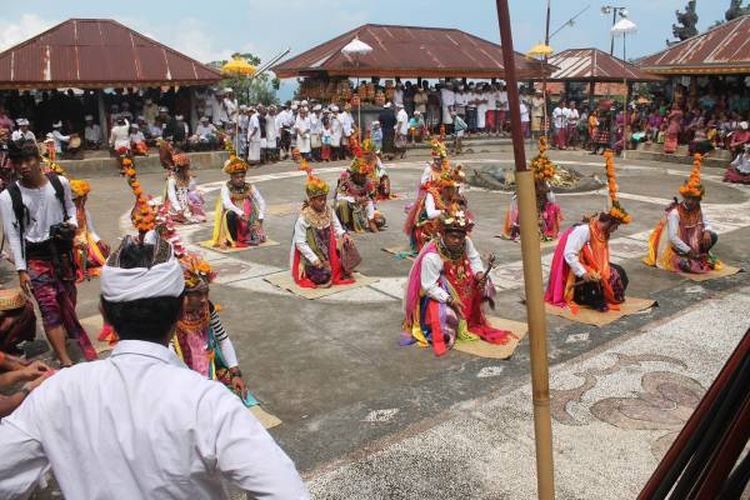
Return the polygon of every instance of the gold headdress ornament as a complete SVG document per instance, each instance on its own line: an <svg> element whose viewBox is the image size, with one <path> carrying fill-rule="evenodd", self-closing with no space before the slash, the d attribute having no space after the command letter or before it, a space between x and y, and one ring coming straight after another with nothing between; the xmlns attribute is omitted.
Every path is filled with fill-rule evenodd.
<svg viewBox="0 0 750 500"><path fill-rule="evenodd" d="M679 188L679 192L685 197L689 197L702 198L705 193L705 189L701 182L701 177L702 155L697 152L694 156L693 168L687 181Z"/></svg>
<svg viewBox="0 0 750 500"><path fill-rule="evenodd" d="M432 144L432 149L431 153L434 158L439 158L443 159L447 158L447 149L444 142L440 141L437 139L433 139Z"/></svg>
<svg viewBox="0 0 750 500"><path fill-rule="evenodd" d="M305 187L305 191L308 199L320 196L327 196L330 189L328 184L321 178L314 175L313 171L306 159L303 158L300 163L299 170L305 171L307 174L307 179Z"/></svg>
<svg viewBox="0 0 750 500"><path fill-rule="evenodd" d="M468 233L473 229L474 223L466 214L463 210L456 206L451 206L448 210L444 211L440 218L441 227L444 232L457 231Z"/></svg>
<svg viewBox="0 0 750 500"><path fill-rule="evenodd" d="M619 223L628 224L632 221L632 217L619 202L617 195L618 187L616 181L614 157L614 154L612 150L607 150L604 154L606 165L606 170L608 181L608 188L611 205L610 209L608 213L612 218L616 219Z"/></svg>
<svg viewBox="0 0 750 500"><path fill-rule="evenodd" d="M209 263L204 260L199 254L186 254L180 261L183 268L183 273L185 280L185 287L187 291L196 291L206 289L214 279L216 275Z"/></svg>
<svg viewBox="0 0 750 500"><path fill-rule="evenodd" d="M536 181L545 182L554 177L556 170L556 165L545 155L548 148L547 140L544 136L540 136L538 143L539 154L531 161L531 167Z"/></svg>
<svg viewBox="0 0 750 500"><path fill-rule="evenodd" d="M54 173L58 175L66 176L66 171L56 160L56 152L54 142L49 143L45 142L46 155L42 158L45 164L45 171Z"/></svg>
<svg viewBox="0 0 750 500"><path fill-rule="evenodd" d="M70 187L74 198L80 198L87 195L91 190L91 186L87 181L83 180L74 179L69 181Z"/></svg>
<svg viewBox="0 0 750 500"><path fill-rule="evenodd" d="M365 153L375 152L375 147L374 143L369 136L363 141L363 142L362 146Z"/></svg>
<svg viewBox="0 0 750 500"><path fill-rule="evenodd" d="M225 148L229 154L229 158L225 161L223 170L226 174L231 175L238 173L242 173L246 172L248 168L248 164L243 160L237 156L232 142L229 138L225 138Z"/></svg>

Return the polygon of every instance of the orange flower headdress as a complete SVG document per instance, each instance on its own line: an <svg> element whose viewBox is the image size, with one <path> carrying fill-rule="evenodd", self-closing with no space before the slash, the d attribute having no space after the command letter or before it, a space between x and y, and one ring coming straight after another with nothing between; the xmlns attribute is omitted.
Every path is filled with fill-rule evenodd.
<svg viewBox="0 0 750 500"><path fill-rule="evenodd" d="M440 216L440 221L443 231L458 231L466 233L470 232L473 228L474 224L470 217L461 209L456 206L452 206Z"/></svg>
<svg viewBox="0 0 750 500"><path fill-rule="evenodd" d="M156 214L154 207L151 206L149 197L145 194L142 187L137 179L137 174L132 159L126 156L120 156L120 161L122 172L126 179L135 197L135 204L131 212L131 221L136 229L143 234L155 228Z"/></svg>
<svg viewBox="0 0 750 500"><path fill-rule="evenodd" d="M303 158L298 169L307 172L307 179L305 187L305 191L308 199L320 196L327 196L330 189L329 185L322 179L314 174L312 169L307 161Z"/></svg>
<svg viewBox="0 0 750 500"><path fill-rule="evenodd" d="M69 181L72 193L74 198L81 198L87 195L91 190L91 186L87 181L74 179Z"/></svg>
<svg viewBox="0 0 750 500"><path fill-rule="evenodd" d="M225 141L225 148L229 154L229 158L225 161L223 170L226 174L231 175L238 173L242 173L246 172L248 168L248 164L243 160L237 156L232 142L228 137Z"/></svg>
<svg viewBox="0 0 750 500"><path fill-rule="evenodd" d="M545 182L554 177L556 171L556 167L552 161L546 156L546 152L548 149L547 139L542 135L539 139L538 146L539 154L532 160L531 165L535 180L539 182Z"/></svg>
<svg viewBox="0 0 750 500"><path fill-rule="evenodd" d="M193 291L205 290L215 278L216 274L212 269L209 263L205 261L202 257L196 254L187 254L181 260L185 282L185 287L188 292Z"/></svg>
<svg viewBox="0 0 750 500"><path fill-rule="evenodd" d="M628 224L632 221L632 217L619 202L617 195L618 187L616 181L614 157L613 151L607 150L604 154L606 165L606 172L608 180L608 188L611 205L608 214L622 224Z"/></svg>
<svg viewBox="0 0 750 500"><path fill-rule="evenodd" d="M697 153L694 156L693 168L688 179L679 189L680 194L686 197L693 197L702 199L705 193L705 189L701 182L701 167L703 158L701 154Z"/></svg>

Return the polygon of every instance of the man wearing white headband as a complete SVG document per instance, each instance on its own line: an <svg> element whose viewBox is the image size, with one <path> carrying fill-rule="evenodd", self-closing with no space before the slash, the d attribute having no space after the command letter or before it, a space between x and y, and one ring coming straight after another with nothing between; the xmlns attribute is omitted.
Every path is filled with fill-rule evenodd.
<svg viewBox="0 0 750 500"><path fill-rule="evenodd" d="M0 498L28 497L50 466L65 498L170 498L227 499L223 479L257 497L267 499L304 499L309 498L293 463L233 393L183 365L167 347L182 307L185 282L182 269L169 244L157 237L153 244L140 244L128 236L110 257L102 272L101 308L106 319L116 330L120 340L108 359L64 369L37 387L13 414L0 422Z"/></svg>

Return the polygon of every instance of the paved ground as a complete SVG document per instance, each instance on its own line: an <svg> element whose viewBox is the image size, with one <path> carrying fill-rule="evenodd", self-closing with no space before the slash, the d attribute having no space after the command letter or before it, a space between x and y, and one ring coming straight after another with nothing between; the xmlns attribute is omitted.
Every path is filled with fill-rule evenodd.
<svg viewBox="0 0 750 500"><path fill-rule="evenodd" d="M438 361L427 350L397 346L402 318L400 296L410 262L397 260L380 249L402 245L403 206L413 195L425 156L415 156L389 166L394 188L403 198L381 205L391 227L382 234L356 236L364 261L360 272L380 280L373 285L309 302L269 285L263 277L288 270L289 243L296 211L303 194L304 176L288 163L262 167L250 173L270 205L266 225L270 238L281 244L228 255L207 252L221 276L212 290L213 299L221 305L251 389L267 410L284 422L271 431L296 462L318 498L531 498L534 493L527 340L510 360L499 362L453 352ZM611 248L631 276L631 295L656 299L659 307L600 329L549 316L548 327L555 399L555 429L559 490L562 498L632 498L655 465L663 447L712 378L746 326L748 273L698 284L641 265L647 234L689 171L689 166L619 160L621 198L636 220L619 232ZM493 276L499 289L498 311L504 318L525 320L519 244L496 239L509 195L473 189L467 195L479 221L473 237L481 253L496 252L500 266ZM720 183L720 170L706 169L704 178L709 192L705 207L720 231L718 254L732 265L748 267L747 241L750 236L750 190ZM123 179L112 177L93 177L90 203L99 232L111 243L121 234L132 198ZM634 423L618 413L622 398L640 398L660 383L673 383L685 388L667 427L653 411ZM605 192L559 196L568 224L605 206ZM604 174L603 162L598 157L573 152L552 154L553 159L585 173ZM466 163L495 162L511 166L510 148L491 146L463 159ZM80 317L95 316L98 282L81 286ZM212 209L223 175L218 170L198 173ZM155 195L162 191L161 175L141 175L145 188ZM207 225L186 230L185 239L195 243L211 236ZM332 184L344 164L327 164L318 171ZM546 270L553 248L545 248L543 262Z"/></svg>

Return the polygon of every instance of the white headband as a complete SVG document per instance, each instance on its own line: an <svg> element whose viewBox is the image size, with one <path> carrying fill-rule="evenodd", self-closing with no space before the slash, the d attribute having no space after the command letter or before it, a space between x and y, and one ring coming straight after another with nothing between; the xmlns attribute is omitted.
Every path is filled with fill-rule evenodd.
<svg viewBox="0 0 750 500"><path fill-rule="evenodd" d="M157 264L149 268L140 267L128 269L104 265L101 274L101 293L103 298L109 302L117 303L157 297L178 297L183 293L185 284L182 266L173 254L167 262Z"/></svg>

